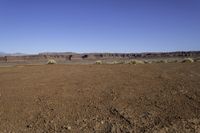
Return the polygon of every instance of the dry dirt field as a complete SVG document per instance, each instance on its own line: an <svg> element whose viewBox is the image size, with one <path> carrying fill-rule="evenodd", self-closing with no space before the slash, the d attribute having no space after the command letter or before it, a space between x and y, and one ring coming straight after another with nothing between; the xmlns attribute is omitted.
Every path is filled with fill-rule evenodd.
<svg viewBox="0 0 200 133"><path fill-rule="evenodd" d="M162 133L167 132L172 133L176 132L181 133L200 133L200 63L169 63L167 64L148 64L130 65L126 64L118 65L34 65L6 67L0 67L0 133L59 133L61 132L66 133L70 132L77 133L137 133L149 132Z"/></svg>

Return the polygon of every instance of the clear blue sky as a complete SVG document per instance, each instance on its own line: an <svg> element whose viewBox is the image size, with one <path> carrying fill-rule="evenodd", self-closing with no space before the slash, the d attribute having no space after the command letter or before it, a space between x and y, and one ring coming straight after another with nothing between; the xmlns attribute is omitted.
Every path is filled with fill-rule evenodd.
<svg viewBox="0 0 200 133"><path fill-rule="evenodd" d="M190 50L200 50L200 0L0 0L0 51L5 52L14 52L33 53L53 51L91 52L128 52L167 51Z"/></svg>

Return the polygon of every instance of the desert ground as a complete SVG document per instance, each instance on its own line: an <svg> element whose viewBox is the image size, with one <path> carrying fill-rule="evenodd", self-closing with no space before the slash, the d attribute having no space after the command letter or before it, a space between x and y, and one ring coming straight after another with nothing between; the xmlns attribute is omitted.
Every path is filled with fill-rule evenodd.
<svg viewBox="0 0 200 133"><path fill-rule="evenodd" d="M18 65L6 67L0 67L0 133L81 133L142 133L146 132L161 133L200 133L200 62L193 63L176 63L140 64L135 65L125 64L113 64L115 65L103 64L99 65L95 64L84 64L80 65L76 64L63 65L59 64L51 65Z"/></svg>

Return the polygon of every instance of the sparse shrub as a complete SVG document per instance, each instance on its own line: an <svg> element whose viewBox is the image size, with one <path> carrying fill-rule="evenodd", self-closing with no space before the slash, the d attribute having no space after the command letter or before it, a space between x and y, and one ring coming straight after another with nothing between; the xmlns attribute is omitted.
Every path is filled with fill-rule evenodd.
<svg viewBox="0 0 200 133"><path fill-rule="evenodd" d="M194 62L200 62L200 58L196 58L195 57Z"/></svg>
<svg viewBox="0 0 200 133"><path fill-rule="evenodd" d="M144 60L144 63L147 64L151 64L152 62L148 60Z"/></svg>
<svg viewBox="0 0 200 133"><path fill-rule="evenodd" d="M118 62L117 61L113 61L113 62L110 63L112 64L118 64Z"/></svg>
<svg viewBox="0 0 200 133"><path fill-rule="evenodd" d="M168 61L164 59L165 60L160 60L160 63L168 63Z"/></svg>
<svg viewBox="0 0 200 133"><path fill-rule="evenodd" d="M185 62L192 63L195 61L191 58L186 58L182 60L182 63L187 63Z"/></svg>
<svg viewBox="0 0 200 133"><path fill-rule="evenodd" d="M177 63L179 61L175 59L173 60L169 60L166 62L171 63Z"/></svg>
<svg viewBox="0 0 200 133"><path fill-rule="evenodd" d="M167 60L156 60L154 61L152 62L154 63L167 63Z"/></svg>
<svg viewBox="0 0 200 133"><path fill-rule="evenodd" d="M126 62L122 61L115 61L111 62L111 64L124 64Z"/></svg>
<svg viewBox="0 0 200 133"><path fill-rule="evenodd" d="M125 64L125 61L119 61L118 64Z"/></svg>
<svg viewBox="0 0 200 133"><path fill-rule="evenodd" d="M140 60L131 60L126 63L128 64L144 64L144 61Z"/></svg>
<svg viewBox="0 0 200 133"><path fill-rule="evenodd" d="M94 63L96 64L102 64L104 63L100 60L99 60Z"/></svg>
<svg viewBox="0 0 200 133"><path fill-rule="evenodd" d="M57 62L53 59L49 59L47 63L48 64L57 64Z"/></svg>

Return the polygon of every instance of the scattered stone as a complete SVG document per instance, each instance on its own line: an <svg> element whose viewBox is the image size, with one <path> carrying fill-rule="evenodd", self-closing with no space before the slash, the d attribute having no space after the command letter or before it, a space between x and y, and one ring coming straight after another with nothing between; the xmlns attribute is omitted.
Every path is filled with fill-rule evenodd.
<svg viewBox="0 0 200 133"><path fill-rule="evenodd" d="M72 129L71 126L67 126L67 129L70 130Z"/></svg>
<svg viewBox="0 0 200 133"><path fill-rule="evenodd" d="M32 128L32 126L33 125L29 124L25 127L30 128Z"/></svg>

